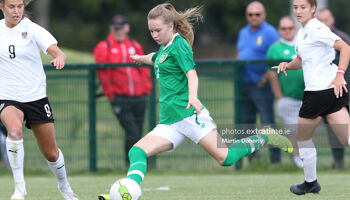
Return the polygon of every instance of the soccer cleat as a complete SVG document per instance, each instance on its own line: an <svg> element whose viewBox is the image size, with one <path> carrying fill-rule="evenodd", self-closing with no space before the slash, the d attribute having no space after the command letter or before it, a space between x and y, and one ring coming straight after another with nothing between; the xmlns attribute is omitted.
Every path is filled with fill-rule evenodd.
<svg viewBox="0 0 350 200"><path fill-rule="evenodd" d="M62 188L62 189L58 187L58 188L65 200L78 200L78 199L77 195L73 192L70 186L67 188Z"/></svg>
<svg viewBox="0 0 350 200"><path fill-rule="evenodd" d="M275 132L275 130L271 128L268 128L263 131L263 134L268 137L268 141L267 144L274 146L281 149L281 150L290 154L293 152L293 146L289 139L286 137Z"/></svg>
<svg viewBox="0 0 350 200"><path fill-rule="evenodd" d="M110 195L106 194L101 194L98 196L98 200L110 200L110 198L111 200Z"/></svg>
<svg viewBox="0 0 350 200"><path fill-rule="evenodd" d="M15 191L13 195L11 196L11 200L23 200L25 199L25 195L27 194L25 186L25 183L23 182L17 182L19 183L15 183Z"/></svg>
<svg viewBox="0 0 350 200"><path fill-rule="evenodd" d="M295 194L298 195L304 195L308 193L312 193L317 194L320 192L321 188L320 184L316 181L313 183L308 183L304 181L303 183L295 185L293 185L290 187L290 191Z"/></svg>

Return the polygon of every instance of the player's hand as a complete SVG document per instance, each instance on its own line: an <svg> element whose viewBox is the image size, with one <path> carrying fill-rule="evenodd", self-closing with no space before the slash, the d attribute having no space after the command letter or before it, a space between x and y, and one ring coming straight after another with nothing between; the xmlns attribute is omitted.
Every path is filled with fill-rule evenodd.
<svg viewBox="0 0 350 200"><path fill-rule="evenodd" d="M277 66L273 66L272 69L277 69L277 74L278 74L282 71L285 75L286 77L287 75L286 71L288 63L286 62L282 62Z"/></svg>
<svg viewBox="0 0 350 200"><path fill-rule="evenodd" d="M137 55L130 55L130 58L134 60L134 62L138 65L142 65L143 63L141 61L141 56L136 54Z"/></svg>
<svg viewBox="0 0 350 200"><path fill-rule="evenodd" d="M338 98L343 96L343 88L345 92L349 92L348 91L345 84L344 83L344 75L339 73L338 72L335 78L330 84L328 87L332 87L330 86L334 85L334 93L337 99Z"/></svg>
<svg viewBox="0 0 350 200"><path fill-rule="evenodd" d="M200 113L202 109L202 105L200 101L196 98L189 98L187 108L186 106L187 111L192 105L197 113L197 114L201 114Z"/></svg>
<svg viewBox="0 0 350 200"><path fill-rule="evenodd" d="M50 64L55 67L57 68L55 69L60 69L64 68L65 63L65 59L63 58L58 57L54 58L54 59L50 61Z"/></svg>

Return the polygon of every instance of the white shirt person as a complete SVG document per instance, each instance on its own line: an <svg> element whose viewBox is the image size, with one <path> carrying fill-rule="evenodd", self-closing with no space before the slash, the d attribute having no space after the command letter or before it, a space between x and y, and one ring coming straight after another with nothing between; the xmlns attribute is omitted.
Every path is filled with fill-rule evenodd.
<svg viewBox="0 0 350 200"><path fill-rule="evenodd" d="M303 183L290 186L290 191L297 195L302 195L308 193L320 193L321 187L317 180L316 170L317 154L315 146L312 140L313 131L323 118L326 119L341 143L345 146L350 146L350 129L349 106L349 96L344 78L344 75L349 63L350 57L350 47L330 30L326 25L319 21L314 17L317 7L317 0L293 0L293 10L297 21L301 23L302 27L297 34L296 47L297 57L290 62L283 62L272 68L277 69L277 74L281 71L287 76L286 70L294 70L303 68L304 79L305 83L305 90L301 108L299 112L298 125L296 136L300 156L303 161L303 168L305 179ZM338 66L332 63L335 57L335 49L340 51L339 63Z"/></svg>
<svg viewBox="0 0 350 200"><path fill-rule="evenodd" d="M40 53L42 51L46 54L48 54L47 49L52 45L57 45L57 40L46 30L33 22L27 18L23 18L19 24L12 28L7 27L5 23L5 19L0 20L0 46L5 47L6 48L0 48L0 99L11 100L22 102L28 102L40 99L46 97L46 76L44 71Z"/></svg>
<svg viewBox="0 0 350 200"><path fill-rule="evenodd" d="M328 89L330 84L335 79L338 68L336 64L332 63L335 58L336 53L334 47L333 47L336 40L340 40L340 38L336 35L325 25L317 19L313 18L303 27L300 28L297 34L296 41L296 47L295 47L297 54L302 60L302 66L304 73L305 91L316 91L321 90ZM332 89L334 86L332 83Z"/></svg>
<svg viewBox="0 0 350 200"><path fill-rule="evenodd" d="M56 39L47 31L24 16L24 10L28 1L20 0L0 0L0 8L3 13L4 18L0 21L0 119L7 129L8 135L6 142L7 153L12 172L14 179L15 190L10 200L24 200L27 193L26 188L23 171L24 158L23 135L23 121L28 129L32 129L38 144L39 148L44 156L50 169L56 177L58 184L58 188L65 200L78 200L77 196L73 192L67 179L65 164L63 154L56 144L53 113L48 99L46 95L46 79L40 55L41 51L52 56L51 65L61 70L64 67L66 58L65 54L58 48Z"/></svg>

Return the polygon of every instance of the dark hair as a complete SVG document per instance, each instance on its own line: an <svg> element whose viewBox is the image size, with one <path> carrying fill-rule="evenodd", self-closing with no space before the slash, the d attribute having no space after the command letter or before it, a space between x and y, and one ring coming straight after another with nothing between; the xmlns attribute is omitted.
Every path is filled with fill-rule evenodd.
<svg viewBox="0 0 350 200"><path fill-rule="evenodd" d="M200 12L200 7L191 8L187 10L184 12L180 12L176 11L176 10L172 4L168 3L163 3L153 8L148 14L148 19L155 19L159 17L163 17L165 23L174 23L174 27L176 31L178 31L181 36L183 36L190 46L192 47L194 39L194 37L193 24L197 22L202 20L203 17Z"/></svg>
<svg viewBox="0 0 350 200"><path fill-rule="evenodd" d="M308 2L311 6L312 8L314 5L316 9L317 7L317 0L307 0Z"/></svg>

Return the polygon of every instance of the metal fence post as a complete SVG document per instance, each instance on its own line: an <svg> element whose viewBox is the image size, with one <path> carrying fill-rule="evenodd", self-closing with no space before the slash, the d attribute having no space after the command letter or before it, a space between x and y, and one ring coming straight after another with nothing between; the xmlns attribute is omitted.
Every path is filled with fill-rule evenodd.
<svg viewBox="0 0 350 200"><path fill-rule="evenodd" d="M95 88L96 90L95 81L96 77L94 68L89 68L88 75L88 97L89 127L89 167L91 172L96 172L97 170L97 163L96 138L96 105Z"/></svg>
<svg viewBox="0 0 350 200"><path fill-rule="evenodd" d="M233 64L234 69L234 111L235 109L234 116L234 121L235 125L243 123L242 122L242 117L241 119L242 113L242 100L243 102L242 95L242 65L239 63L235 64L237 65Z"/></svg>

